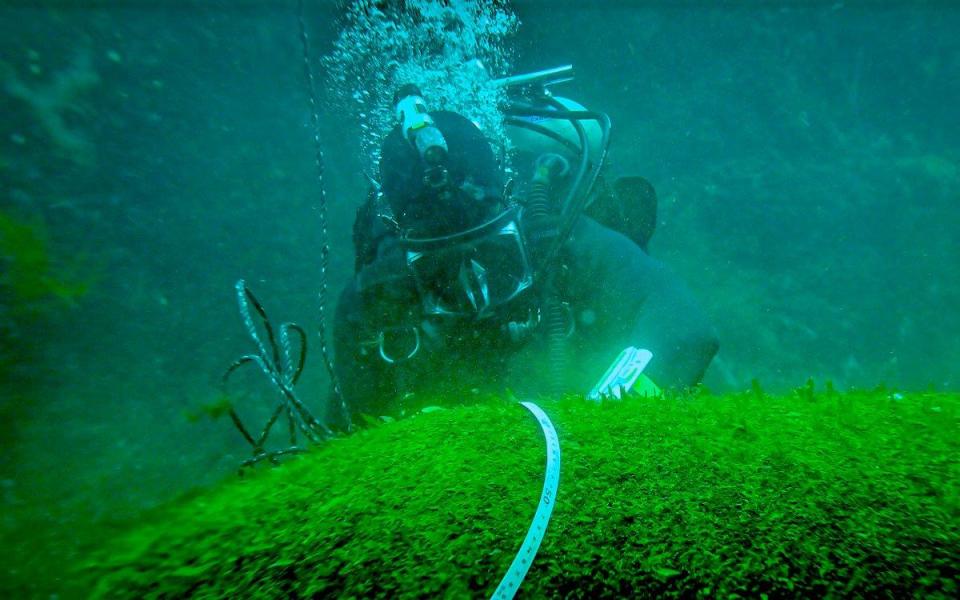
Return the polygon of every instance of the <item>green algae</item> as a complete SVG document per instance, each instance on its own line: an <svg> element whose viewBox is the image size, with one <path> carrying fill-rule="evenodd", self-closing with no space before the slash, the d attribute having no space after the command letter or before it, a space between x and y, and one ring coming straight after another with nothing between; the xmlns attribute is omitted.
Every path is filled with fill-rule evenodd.
<svg viewBox="0 0 960 600"><path fill-rule="evenodd" d="M73 305L77 299L85 294L89 286L88 282L77 280L68 273L65 265L57 264L49 252L49 235L44 221L38 217L30 220L20 218L0 209L0 299L0 303L9 304L8 310L16 317L39 312L39 305L42 301L55 300L67 305Z"/></svg>
<svg viewBox="0 0 960 600"><path fill-rule="evenodd" d="M960 563L960 486L957 395L818 391L810 384L792 395L768 397L758 385L743 395L681 399L634 399L596 406L579 400L540 403L557 426L563 457L559 495L548 533L521 591L521 596L653 596L714 597L802 595L954 596ZM521 407L504 401L416 415L338 440L276 468L266 468L171 504L97 547L74 569L76 592L101 597L170 597L489 596L515 554L535 509L543 477L544 441L537 422Z"/></svg>

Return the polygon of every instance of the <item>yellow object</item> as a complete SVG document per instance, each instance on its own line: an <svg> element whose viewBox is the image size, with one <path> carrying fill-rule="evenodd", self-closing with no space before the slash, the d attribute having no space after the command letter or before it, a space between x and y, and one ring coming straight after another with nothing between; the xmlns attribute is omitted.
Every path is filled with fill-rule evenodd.
<svg viewBox="0 0 960 600"><path fill-rule="evenodd" d="M662 391L646 374L641 374L632 387L631 392L644 396L653 397L658 397L663 395Z"/></svg>

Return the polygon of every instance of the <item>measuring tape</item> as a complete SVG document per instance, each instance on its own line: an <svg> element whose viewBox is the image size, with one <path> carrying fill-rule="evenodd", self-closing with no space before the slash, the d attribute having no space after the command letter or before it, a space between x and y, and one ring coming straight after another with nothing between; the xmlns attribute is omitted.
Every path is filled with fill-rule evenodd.
<svg viewBox="0 0 960 600"><path fill-rule="evenodd" d="M559 483L560 467L560 447L556 430L547 415L533 402L521 402L537 419L541 426L546 440L547 457L545 478L541 498L533 520L518 553L491 598L498 600L513 598L528 571L544 537L554 506Z"/></svg>

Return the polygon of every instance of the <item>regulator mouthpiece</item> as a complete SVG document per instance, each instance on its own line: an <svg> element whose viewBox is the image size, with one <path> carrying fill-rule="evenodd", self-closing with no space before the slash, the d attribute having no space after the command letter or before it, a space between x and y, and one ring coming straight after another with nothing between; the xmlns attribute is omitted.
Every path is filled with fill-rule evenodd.
<svg viewBox="0 0 960 600"><path fill-rule="evenodd" d="M414 84L405 84L399 88L394 97L396 117L401 126L403 135L417 151L423 161L430 166L437 166L445 160L448 152L446 141L428 113L421 91Z"/></svg>

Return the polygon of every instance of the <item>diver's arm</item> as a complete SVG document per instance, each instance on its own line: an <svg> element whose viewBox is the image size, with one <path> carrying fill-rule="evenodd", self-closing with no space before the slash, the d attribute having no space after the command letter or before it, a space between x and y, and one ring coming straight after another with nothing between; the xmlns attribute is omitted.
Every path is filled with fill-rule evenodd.
<svg viewBox="0 0 960 600"><path fill-rule="evenodd" d="M365 346L362 337L364 315L361 309L361 301L357 283L359 278L354 277L341 294L337 306L335 317L333 346L334 352L334 367L344 399L353 418L361 414L379 415L395 393L393 371L385 367L375 350Z"/></svg>
<svg viewBox="0 0 960 600"><path fill-rule="evenodd" d="M643 372L660 389L682 389L698 384L719 346L715 331L690 291L677 276L662 263L650 257L628 238L586 217L581 217L566 248L579 301L595 310L598 318L610 321L602 335L615 346L609 348L607 364L613 361L624 347L630 346L651 351L653 355ZM600 379L602 370L594 376Z"/></svg>
<svg viewBox="0 0 960 600"><path fill-rule="evenodd" d="M685 283L662 263L649 259L655 265L651 274L650 292L636 320L633 330L633 337L638 348L649 348L653 353L653 357L643 373L662 389L672 388L677 389L692 387L701 381L709 364L719 349L719 341L716 333Z"/></svg>

